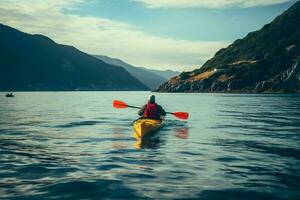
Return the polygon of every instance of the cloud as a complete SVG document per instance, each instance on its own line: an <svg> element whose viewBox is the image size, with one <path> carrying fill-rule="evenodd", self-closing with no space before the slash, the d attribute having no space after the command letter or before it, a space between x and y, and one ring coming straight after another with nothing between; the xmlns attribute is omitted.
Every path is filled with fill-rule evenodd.
<svg viewBox="0 0 300 200"><path fill-rule="evenodd" d="M242 8L253 7L262 6L273 5L283 3L290 1L291 0L132 0L138 2L145 4L148 8L192 8L196 7L203 8L219 8L238 7Z"/></svg>
<svg viewBox="0 0 300 200"><path fill-rule="evenodd" d="M129 24L118 21L97 17L89 16L82 16L71 14L66 14L65 9L79 9L78 6L85 2L78 0L62 0L58 1L48 0L0 0L0 22L29 33L36 34L36 33L45 35L55 40L56 42L75 46L81 50L91 54L99 54L119 58L132 64L138 66L146 66L158 69L166 69L189 70L199 66L207 59L211 57L219 49L228 45L228 42L220 41L204 42L206 41L193 41L181 40L170 38L164 38L148 34Z"/></svg>

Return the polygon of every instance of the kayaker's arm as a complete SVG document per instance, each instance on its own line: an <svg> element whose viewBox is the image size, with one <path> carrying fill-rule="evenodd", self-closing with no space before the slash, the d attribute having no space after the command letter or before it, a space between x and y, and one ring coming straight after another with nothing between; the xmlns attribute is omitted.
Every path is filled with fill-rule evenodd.
<svg viewBox="0 0 300 200"><path fill-rule="evenodd" d="M166 116L166 113L164 109L159 105L158 106L158 113L162 116Z"/></svg>
<svg viewBox="0 0 300 200"><path fill-rule="evenodd" d="M143 106L142 106L138 113L139 116L143 116L144 114L145 108L146 110L146 105L145 105Z"/></svg>

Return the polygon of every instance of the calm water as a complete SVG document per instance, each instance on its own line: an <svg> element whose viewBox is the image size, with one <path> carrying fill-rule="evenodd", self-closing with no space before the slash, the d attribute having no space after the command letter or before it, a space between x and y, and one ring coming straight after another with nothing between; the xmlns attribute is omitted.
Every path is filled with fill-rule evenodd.
<svg viewBox="0 0 300 200"><path fill-rule="evenodd" d="M169 111L188 111L192 117L187 122L178 120L172 116L168 116L168 125L145 144L137 145L132 132L132 122L137 116L137 109L115 109L111 106L113 98L123 100L133 105L142 105L149 93L145 92L63 92L51 93L42 92L40 93L15 93L16 98L6 98L4 93L0 93L0 199L99 199L104 196L112 199L133 198L149 199L154 198L164 199L185 198L216 199L300 199L300 95L246 95L214 94L157 94L158 102Z"/></svg>

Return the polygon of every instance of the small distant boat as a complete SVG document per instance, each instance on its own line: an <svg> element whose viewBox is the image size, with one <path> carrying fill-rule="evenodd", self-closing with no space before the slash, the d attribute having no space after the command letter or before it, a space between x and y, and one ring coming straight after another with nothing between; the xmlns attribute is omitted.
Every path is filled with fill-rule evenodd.
<svg viewBox="0 0 300 200"><path fill-rule="evenodd" d="M8 93L7 92L6 97L14 97L13 93Z"/></svg>

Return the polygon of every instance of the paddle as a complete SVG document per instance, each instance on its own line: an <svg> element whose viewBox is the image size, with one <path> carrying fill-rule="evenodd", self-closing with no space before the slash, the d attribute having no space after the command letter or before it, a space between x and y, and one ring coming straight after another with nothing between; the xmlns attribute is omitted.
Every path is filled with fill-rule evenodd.
<svg viewBox="0 0 300 200"><path fill-rule="evenodd" d="M114 100L113 103L113 107L121 109L126 108L135 108L140 109L140 107L133 106L129 105L124 102L118 100ZM167 114L171 114L178 118L186 120L189 118L189 113L185 112L166 112Z"/></svg>

